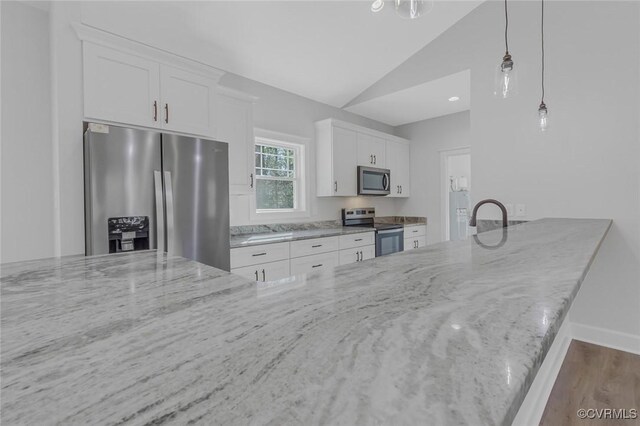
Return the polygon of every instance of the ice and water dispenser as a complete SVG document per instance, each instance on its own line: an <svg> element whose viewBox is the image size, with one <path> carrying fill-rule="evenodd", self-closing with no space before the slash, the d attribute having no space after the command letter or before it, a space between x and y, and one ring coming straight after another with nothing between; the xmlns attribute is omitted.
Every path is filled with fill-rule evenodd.
<svg viewBox="0 0 640 426"><path fill-rule="evenodd" d="M115 253L142 250L146 250L150 248L149 233L149 220L148 216L129 216L127 217L118 217L108 218L109 253Z"/></svg>

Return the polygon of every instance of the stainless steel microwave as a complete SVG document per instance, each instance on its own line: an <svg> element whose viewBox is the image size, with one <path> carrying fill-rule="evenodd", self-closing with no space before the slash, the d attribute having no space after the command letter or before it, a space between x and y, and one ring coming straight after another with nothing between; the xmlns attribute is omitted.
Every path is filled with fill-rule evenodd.
<svg viewBox="0 0 640 426"><path fill-rule="evenodd" d="M391 185L390 180L390 170L363 166L358 166L357 170L358 178L358 195L380 195L382 196L390 194L390 189Z"/></svg>

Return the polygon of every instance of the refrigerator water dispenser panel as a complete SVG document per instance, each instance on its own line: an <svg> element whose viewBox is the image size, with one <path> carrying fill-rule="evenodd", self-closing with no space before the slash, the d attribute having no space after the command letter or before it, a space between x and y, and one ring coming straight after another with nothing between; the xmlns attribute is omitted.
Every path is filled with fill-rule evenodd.
<svg viewBox="0 0 640 426"><path fill-rule="evenodd" d="M149 239L149 220L148 216L130 216L126 217L116 217L108 219L108 227L109 253L115 253L142 250L146 250L150 248Z"/></svg>

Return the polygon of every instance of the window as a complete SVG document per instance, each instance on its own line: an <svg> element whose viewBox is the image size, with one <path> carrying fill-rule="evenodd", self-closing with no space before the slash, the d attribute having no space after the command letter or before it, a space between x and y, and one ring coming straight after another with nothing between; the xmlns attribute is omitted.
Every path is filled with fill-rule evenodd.
<svg viewBox="0 0 640 426"><path fill-rule="evenodd" d="M304 203L301 195L304 191L302 183L300 170L302 166L301 152L303 147L299 145L280 141L257 137L255 145L255 176L256 180L255 195L256 212L280 212L304 210Z"/></svg>

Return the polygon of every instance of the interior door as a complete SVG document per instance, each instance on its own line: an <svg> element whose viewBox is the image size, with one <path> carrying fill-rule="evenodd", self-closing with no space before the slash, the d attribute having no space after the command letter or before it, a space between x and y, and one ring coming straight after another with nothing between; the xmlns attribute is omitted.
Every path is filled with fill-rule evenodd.
<svg viewBox="0 0 640 426"><path fill-rule="evenodd" d="M339 196L357 196L357 132L337 127L332 127L333 134L332 145L333 157L332 162L334 182L334 195Z"/></svg>
<svg viewBox="0 0 640 426"><path fill-rule="evenodd" d="M166 208L167 234L167 252L184 257L228 271L230 270L228 148L226 143L174 135L162 134L163 167Z"/></svg>
<svg viewBox="0 0 640 426"><path fill-rule="evenodd" d="M131 216L147 216L149 220L149 248L156 248L157 225L156 218L156 199L154 171L161 172L161 141L160 134L156 132L110 126L100 126L100 131L92 131L90 127L85 133L84 144L85 166L85 213L86 255L109 254L108 227L108 218Z"/></svg>
<svg viewBox="0 0 640 426"><path fill-rule="evenodd" d="M160 70L161 94L162 101L160 107L160 113L162 128L177 131L213 137L215 135L214 114L215 89L216 81L202 76L179 69L163 65Z"/></svg>

